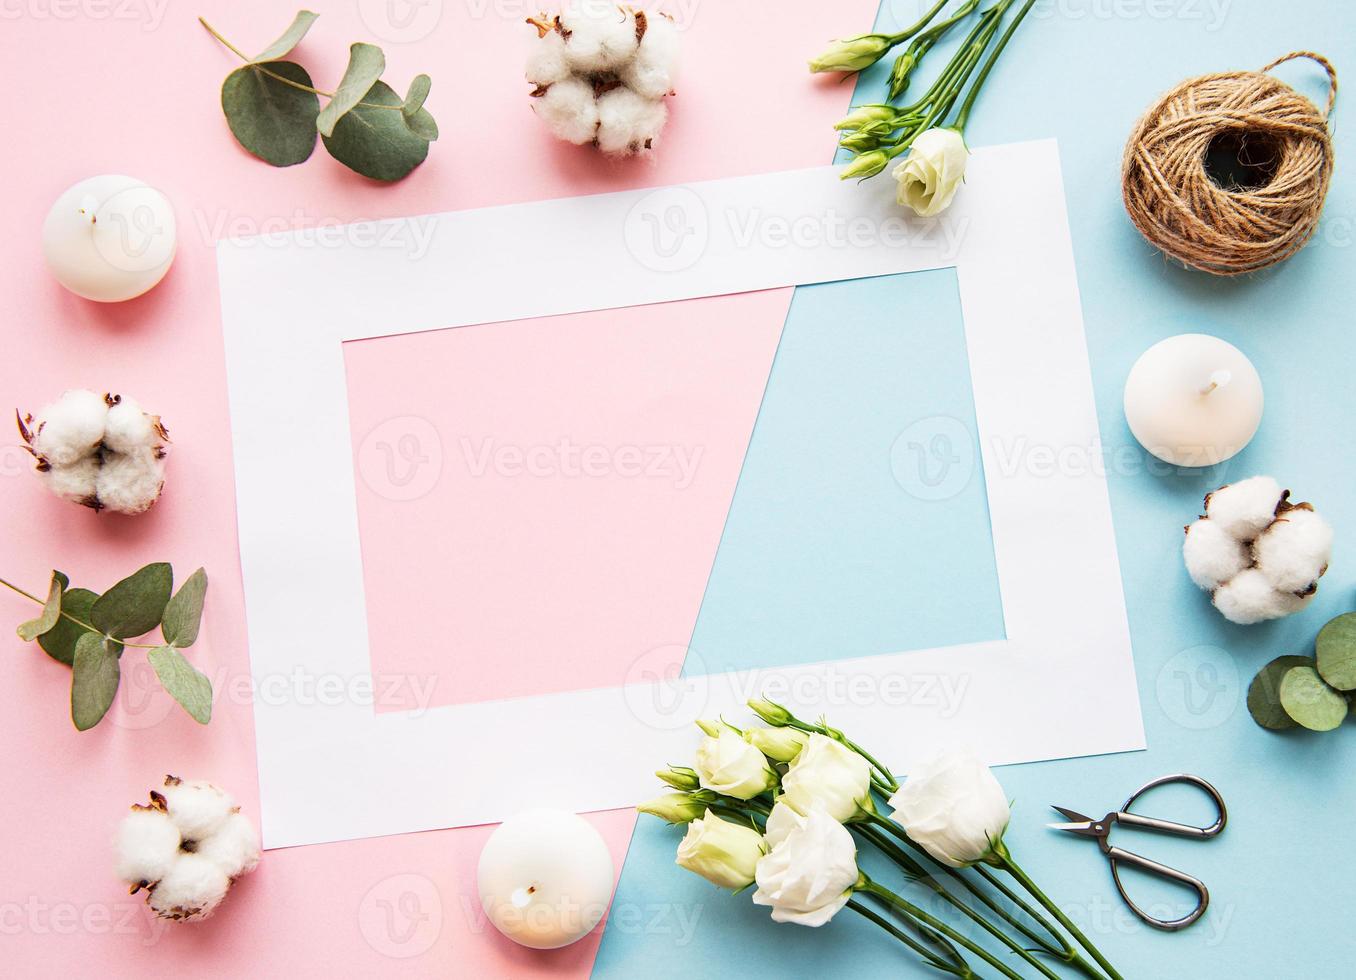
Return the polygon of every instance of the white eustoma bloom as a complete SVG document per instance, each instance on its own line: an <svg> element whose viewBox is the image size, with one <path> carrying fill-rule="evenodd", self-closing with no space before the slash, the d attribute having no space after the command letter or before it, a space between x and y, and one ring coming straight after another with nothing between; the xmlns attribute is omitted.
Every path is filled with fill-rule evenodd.
<svg viewBox="0 0 1356 980"><path fill-rule="evenodd" d="M697 751L694 766L703 788L741 800L751 799L776 785L777 777L762 753L731 729L722 726L715 735L704 738Z"/></svg>
<svg viewBox="0 0 1356 980"><path fill-rule="evenodd" d="M806 818L799 814L784 802L778 801L772 809L766 821L764 835L769 849L773 849L782 843L792 831L802 828L805 824Z"/></svg>
<svg viewBox="0 0 1356 980"><path fill-rule="evenodd" d="M999 848L1010 818L1010 806L1003 789L988 767L970 754L943 752L916 769L889 802L895 809L893 816L913 840L938 861L953 868L965 867L987 859Z"/></svg>
<svg viewBox="0 0 1356 980"><path fill-rule="evenodd" d="M933 128L917 136L907 157L894 168L893 175L898 183L897 202L910 208L921 217L932 217L947 209L964 179L969 152L960 133L952 129Z"/></svg>
<svg viewBox="0 0 1356 980"><path fill-rule="evenodd" d="M699 875L720 887L737 891L753 883L757 864L767 850L761 835L751 827L724 820L707 809L703 818L691 821L686 834L678 848L676 861L678 865Z"/></svg>
<svg viewBox="0 0 1356 980"><path fill-rule="evenodd" d="M816 927L829 921L848 902L859 879L855 844L850 833L819 806L805 818L795 817L795 824L769 853L758 861L755 876L758 888L753 897L754 903L772 907L772 920Z"/></svg>
<svg viewBox="0 0 1356 980"><path fill-rule="evenodd" d="M871 767L867 760L838 741L818 733L811 733L805 747L797 756L782 781L783 794L779 799L802 816L808 816L817 802L835 820L847 823L864 812L875 812L870 796Z"/></svg>

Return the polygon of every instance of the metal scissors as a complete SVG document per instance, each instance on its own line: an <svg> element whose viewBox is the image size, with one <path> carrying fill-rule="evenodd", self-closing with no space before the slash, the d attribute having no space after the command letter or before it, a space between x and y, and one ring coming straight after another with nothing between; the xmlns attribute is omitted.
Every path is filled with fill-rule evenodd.
<svg viewBox="0 0 1356 980"><path fill-rule="evenodd" d="M1109 839L1112 828L1117 824L1168 834L1198 839L1209 839L1221 833L1227 822L1226 806L1219 792L1203 778L1186 774L1173 774L1154 779L1135 791L1120 808L1097 820L1061 806L1052 807L1071 822L1050 824L1052 828L1095 839L1108 859L1117 890L1130 909L1147 924L1168 931L1180 930L1197 921L1205 912L1209 903L1209 891L1199 879L1173 868L1111 845ZM1198 903L1193 911L1180 918L1169 920L1157 919L1138 907L1127 893L1118 873L1121 863L1192 887L1198 895ZM1184 783L1201 789L1212 799L1217 809L1217 819L1207 827L1186 825L1132 813L1129 808L1144 794L1157 787L1173 783Z"/></svg>

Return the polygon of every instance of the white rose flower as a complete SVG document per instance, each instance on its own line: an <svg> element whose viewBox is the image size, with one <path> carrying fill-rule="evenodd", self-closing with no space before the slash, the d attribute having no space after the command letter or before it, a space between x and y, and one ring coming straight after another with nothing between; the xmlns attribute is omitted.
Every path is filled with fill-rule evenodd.
<svg viewBox="0 0 1356 980"><path fill-rule="evenodd" d="M761 752L728 727L721 727L716 734L704 738L697 751L694 767L703 788L741 800L751 799L776 785L777 776Z"/></svg>
<svg viewBox="0 0 1356 980"><path fill-rule="evenodd" d="M818 733L811 733L804 749L799 753L782 781L783 794L779 799L802 816L808 816L816 803L822 804L828 815L839 822L849 822L863 812L875 812L870 796L871 767L867 760L838 741Z"/></svg>
<svg viewBox="0 0 1356 980"><path fill-rule="evenodd" d="M850 833L819 806L806 817L794 819L795 825L771 852L758 861L755 874L758 889L753 896L754 903L772 907L772 920L816 927L829 921L848 901L859 878L855 844Z"/></svg>
<svg viewBox="0 0 1356 980"><path fill-rule="evenodd" d="M915 770L889 802L895 809L893 816L913 840L938 861L953 868L965 867L990 858L999 847L1010 818L1010 806L1002 787L989 769L973 756L961 753L942 753Z"/></svg>
<svg viewBox="0 0 1356 980"><path fill-rule="evenodd" d="M774 762L789 763L797 757L808 741L808 734L793 728L783 727L779 728L748 728L744 733L744 739Z"/></svg>
<svg viewBox="0 0 1356 980"><path fill-rule="evenodd" d="M708 809L704 817L692 821L678 849L676 863L720 887L738 891L753 883L757 864L767 851L762 836L753 828L719 818Z"/></svg>
<svg viewBox="0 0 1356 980"><path fill-rule="evenodd" d="M918 136L912 145L907 158L895 167L893 174L898 183L897 202L910 208L921 217L932 217L947 209L964 179L969 152L960 133L952 129L933 128Z"/></svg>

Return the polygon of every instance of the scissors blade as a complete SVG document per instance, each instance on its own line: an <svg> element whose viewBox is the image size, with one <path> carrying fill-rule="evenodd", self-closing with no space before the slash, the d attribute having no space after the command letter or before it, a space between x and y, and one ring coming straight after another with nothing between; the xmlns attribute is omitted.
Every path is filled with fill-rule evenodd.
<svg viewBox="0 0 1356 980"><path fill-rule="evenodd" d="M1048 828L1094 838L1101 837L1101 832L1094 827L1096 821L1076 811L1058 806L1051 807L1069 820L1069 823L1053 823L1047 824Z"/></svg>

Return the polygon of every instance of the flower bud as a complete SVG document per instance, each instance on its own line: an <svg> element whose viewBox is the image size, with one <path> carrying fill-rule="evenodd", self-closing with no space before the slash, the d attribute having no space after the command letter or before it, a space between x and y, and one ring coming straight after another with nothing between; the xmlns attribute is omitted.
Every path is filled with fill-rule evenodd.
<svg viewBox="0 0 1356 980"><path fill-rule="evenodd" d="M839 177L844 180L856 178L865 179L881 173L889 163L890 157L885 151L877 149L859 155L845 167Z"/></svg>
<svg viewBox="0 0 1356 980"><path fill-rule="evenodd" d="M894 101L907 89L911 76L918 63L915 52L909 51L899 57L894 63L889 80L889 98Z"/></svg>
<svg viewBox="0 0 1356 980"><path fill-rule="evenodd" d="M671 767L667 769L656 771L655 775L662 781L678 790L685 791L697 790L700 784L697 773L692 769L685 767Z"/></svg>
<svg viewBox="0 0 1356 980"><path fill-rule="evenodd" d="M846 135L841 139L839 144L841 148L848 150L859 155L879 148L881 144L881 135L863 130Z"/></svg>
<svg viewBox="0 0 1356 980"><path fill-rule="evenodd" d="M653 799L642 804L637 807L638 812L656 816L671 824L687 824L701 816L705 808L700 802L695 801L685 793L670 793Z"/></svg>
<svg viewBox="0 0 1356 980"><path fill-rule="evenodd" d="M765 756L778 763L789 763L796 758L808 740L808 734L786 726L776 728L752 728L745 731L744 738Z"/></svg>
<svg viewBox="0 0 1356 980"><path fill-rule="evenodd" d="M767 724L774 726L785 726L795 719L790 711L774 702L764 699L755 699L747 702L749 708L762 720Z"/></svg>
<svg viewBox="0 0 1356 980"><path fill-rule="evenodd" d="M870 66L880 59L891 47L891 40L886 36L878 34L868 34L846 39L833 41L821 55L809 62L810 70L815 73L826 72L856 72Z"/></svg>
<svg viewBox="0 0 1356 980"><path fill-rule="evenodd" d="M723 727L721 722L701 719L697 719L695 723L700 730L706 735L710 737L717 737Z"/></svg>
<svg viewBox="0 0 1356 980"><path fill-rule="evenodd" d="M757 864L766 851L762 835L751 827L723 820L708 810L703 817L692 821L686 834L678 849L676 863L721 887L737 891L753 883Z"/></svg>
<svg viewBox="0 0 1356 980"><path fill-rule="evenodd" d="M891 106L879 104L869 104L854 108L847 116L837 122L834 126L835 130L846 131L874 128L874 124L892 124L896 116L896 110Z"/></svg>

